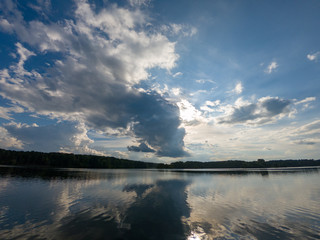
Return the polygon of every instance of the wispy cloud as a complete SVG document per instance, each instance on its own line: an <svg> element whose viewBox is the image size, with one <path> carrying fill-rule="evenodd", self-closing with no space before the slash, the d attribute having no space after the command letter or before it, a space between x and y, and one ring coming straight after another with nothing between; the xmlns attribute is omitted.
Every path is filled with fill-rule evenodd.
<svg viewBox="0 0 320 240"><path fill-rule="evenodd" d="M272 61L265 70L266 73L270 74L276 70L279 66L277 62L276 61Z"/></svg>
<svg viewBox="0 0 320 240"><path fill-rule="evenodd" d="M317 61L320 55L320 52L316 52L312 54L308 54L307 57L310 61Z"/></svg>
<svg viewBox="0 0 320 240"><path fill-rule="evenodd" d="M132 6L137 6L146 5L150 4L151 0L128 0L129 4Z"/></svg>
<svg viewBox="0 0 320 240"><path fill-rule="evenodd" d="M306 110L307 109L312 108L312 107L311 103L315 101L316 101L316 97L308 97L304 99L299 101L295 100L294 104L296 105L300 105L301 106L302 104L302 110Z"/></svg>
<svg viewBox="0 0 320 240"><path fill-rule="evenodd" d="M170 35L176 35L174 36L180 35L184 37L190 37L196 34L197 33L197 29L195 27L183 24L177 24L173 23L168 25L163 25L161 28L162 32L166 33Z"/></svg>
<svg viewBox="0 0 320 240"><path fill-rule="evenodd" d="M198 79L197 78L196 83L203 84L208 82L209 83L214 83L216 82L211 79Z"/></svg>
<svg viewBox="0 0 320 240"><path fill-rule="evenodd" d="M175 77L174 78L184 75L183 74L182 72L177 72L171 76Z"/></svg>

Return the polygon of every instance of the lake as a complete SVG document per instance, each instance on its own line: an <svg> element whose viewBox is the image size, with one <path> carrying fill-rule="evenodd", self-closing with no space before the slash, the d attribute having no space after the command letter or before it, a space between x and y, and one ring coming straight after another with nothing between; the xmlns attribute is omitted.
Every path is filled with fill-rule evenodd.
<svg viewBox="0 0 320 240"><path fill-rule="evenodd" d="M247 170L237 169L199 170L121 170L99 169L59 169L27 168L0 166L0 239L152 239L320 239L320 168L296 168L259 170L255 169Z"/></svg>

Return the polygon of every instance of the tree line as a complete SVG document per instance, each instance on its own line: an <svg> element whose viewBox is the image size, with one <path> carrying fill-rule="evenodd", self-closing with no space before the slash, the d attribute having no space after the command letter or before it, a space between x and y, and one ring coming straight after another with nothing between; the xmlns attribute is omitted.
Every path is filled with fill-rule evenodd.
<svg viewBox="0 0 320 240"><path fill-rule="evenodd" d="M30 151L29 152L21 151L16 151L0 149L0 164L5 165L20 165L52 167L73 168L156 168L158 164L144 162L140 161L133 161L125 159L120 159L113 157L100 156L92 155L84 155L64 153L59 153L55 152L49 153Z"/></svg>
<svg viewBox="0 0 320 240"><path fill-rule="evenodd" d="M243 161L239 160L219 161L204 162L190 161L184 162L178 161L180 162L174 162L170 164L158 164L158 168L162 168L167 169L165 168L178 169L199 169L222 168L266 168L289 167L303 167L316 166L320 166L320 160L307 159L291 160L276 160L266 161L262 159L258 159L257 161Z"/></svg>
<svg viewBox="0 0 320 240"><path fill-rule="evenodd" d="M29 152L23 151L17 151L0 149L0 164L3 165L36 166L69 168L146 168L172 169L195 169L218 168L265 168L288 167L297 167L320 166L320 160L307 159L291 160L276 160L266 161L263 159L259 159L256 161L244 161L240 160L218 161L205 162L193 161L181 162L183 161L174 162L169 164L159 163L154 163L121 159L113 157L90 155L84 155L64 153L56 153L58 152L49 153L30 151Z"/></svg>

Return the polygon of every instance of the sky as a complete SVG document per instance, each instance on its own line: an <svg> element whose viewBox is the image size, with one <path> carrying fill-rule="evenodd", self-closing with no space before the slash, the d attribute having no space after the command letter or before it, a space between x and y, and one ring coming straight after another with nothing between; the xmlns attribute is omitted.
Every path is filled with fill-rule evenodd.
<svg viewBox="0 0 320 240"><path fill-rule="evenodd" d="M152 162L241 160L250 161L262 158L266 160L279 159L320 159L320 29L320 0L303 1L199 0L106 0L86 1L42 0L24 1L2 0L0 7L0 148L29 151L60 152L101 155Z"/></svg>

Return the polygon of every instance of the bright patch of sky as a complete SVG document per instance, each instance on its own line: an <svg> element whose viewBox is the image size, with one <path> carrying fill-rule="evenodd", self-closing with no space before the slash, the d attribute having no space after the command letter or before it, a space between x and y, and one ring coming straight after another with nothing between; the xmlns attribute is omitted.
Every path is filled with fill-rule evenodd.
<svg viewBox="0 0 320 240"><path fill-rule="evenodd" d="M6 149L67 152L106 155L144 161L167 162L182 160L208 161L238 159L242 160L319 158L320 154L320 61L320 34L319 30L320 14L320 2L315 0L287 2L281 1L232 1L213 0L201 1L183 0L171 1L167 0L89 1L84 0L68 1L52 1L48 0L26 1L5 0L0 2L0 146Z"/></svg>

